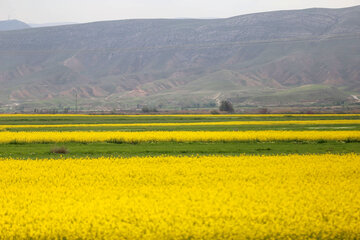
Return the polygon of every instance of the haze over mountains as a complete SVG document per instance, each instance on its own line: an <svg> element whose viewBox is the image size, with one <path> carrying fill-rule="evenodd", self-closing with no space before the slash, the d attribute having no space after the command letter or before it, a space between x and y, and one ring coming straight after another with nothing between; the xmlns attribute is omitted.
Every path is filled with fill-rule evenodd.
<svg viewBox="0 0 360 240"><path fill-rule="evenodd" d="M77 94L82 107L91 109L116 108L130 108L147 104L160 107L173 107L214 106L217 101L228 98L237 106L314 105L332 105L357 102L360 90L360 6L350 8L338 9L314 9L260 13L240 16L224 19L190 19L124 20L0 32L0 100L3 106L21 106L28 108L58 106L72 106Z"/></svg>
<svg viewBox="0 0 360 240"><path fill-rule="evenodd" d="M47 27L62 26L67 25L78 24L74 22L55 22L53 23L30 23L29 26L33 28L43 27Z"/></svg>
<svg viewBox="0 0 360 240"><path fill-rule="evenodd" d="M48 27L60 26L76 24L78 23L70 22L64 22L44 23L37 24L33 23L25 23L21 21L17 20L6 20L4 21L0 21L0 31L4 31L19 30L31 28Z"/></svg>

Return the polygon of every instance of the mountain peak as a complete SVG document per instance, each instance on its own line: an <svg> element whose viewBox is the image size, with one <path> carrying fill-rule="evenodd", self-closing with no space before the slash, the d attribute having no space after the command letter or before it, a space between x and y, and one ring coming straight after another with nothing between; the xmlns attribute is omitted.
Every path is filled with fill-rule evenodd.
<svg viewBox="0 0 360 240"><path fill-rule="evenodd" d="M12 19L14 20L10 20L0 21L0 31L4 31L17 30L27 29L31 27L27 24L18 20Z"/></svg>

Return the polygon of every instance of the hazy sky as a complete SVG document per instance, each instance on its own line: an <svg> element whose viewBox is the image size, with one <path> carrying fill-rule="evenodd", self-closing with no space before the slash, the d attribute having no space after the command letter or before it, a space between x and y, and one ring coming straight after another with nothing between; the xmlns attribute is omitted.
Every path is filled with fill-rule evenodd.
<svg viewBox="0 0 360 240"><path fill-rule="evenodd" d="M0 20L17 19L30 23L69 22L87 22L107 20L127 19L136 18L190 18L229 17L248 13L288 9L297 9L317 7L338 8L360 5L360 0L0 0Z"/></svg>

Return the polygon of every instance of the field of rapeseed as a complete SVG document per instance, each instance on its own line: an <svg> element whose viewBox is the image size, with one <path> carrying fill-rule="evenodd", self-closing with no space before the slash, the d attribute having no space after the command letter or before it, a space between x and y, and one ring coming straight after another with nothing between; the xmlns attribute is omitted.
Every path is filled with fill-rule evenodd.
<svg viewBox="0 0 360 240"><path fill-rule="evenodd" d="M114 115L102 116L80 115L0 115L0 239L264 239L360 239L360 121L360 114L339 115L332 114L322 115L155 115Z"/></svg>
<svg viewBox="0 0 360 240"><path fill-rule="evenodd" d="M116 158L45 160L40 161L0 159L0 238L9 239L49 238L86 239L110 238L117 239L265 239L358 239L360 235L360 156L355 154L340 155L324 154L326 155L249 156L225 157L227 156L177 157Z"/></svg>
<svg viewBox="0 0 360 240"><path fill-rule="evenodd" d="M264 142L271 141L356 141L360 141L360 131L273 131L224 131L220 132L214 131L157 131L131 132L113 132L109 131L105 132L78 131L68 132L0 132L0 143L12 143L61 142L82 142L86 143L97 142L162 142L170 141L181 142L211 142L258 141Z"/></svg>
<svg viewBox="0 0 360 240"><path fill-rule="evenodd" d="M180 126L225 126L229 125L233 126L248 125L302 125L339 125L360 124L360 120L356 119L350 120L308 120L296 121L298 120L290 121L229 121L221 122L223 121L213 122L186 122L164 123L165 122L157 123L121 123L103 124L99 123L95 124L64 124L38 125L34 124L30 125L1 125L0 129L28 128L65 128L74 127L78 128L105 127L143 127L166 126L171 126L175 127Z"/></svg>

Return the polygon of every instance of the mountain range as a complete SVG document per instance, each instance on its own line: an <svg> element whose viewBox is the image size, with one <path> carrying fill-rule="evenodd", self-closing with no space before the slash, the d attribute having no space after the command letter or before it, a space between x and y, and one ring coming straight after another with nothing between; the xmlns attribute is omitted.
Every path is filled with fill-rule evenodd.
<svg viewBox="0 0 360 240"><path fill-rule="evenodd" d="M312 9L270 12L251 14L222 19L143 19L100 22L0 32L0 109L56 107L73 107L76 98L81 108L96 110L114 108L127 109L148 105L165 108L215 107L221 99L230 99L236 107L255 106L327 106L347 104L357 104L360 93L360 5L351 8L335 9Z"/></svg>

